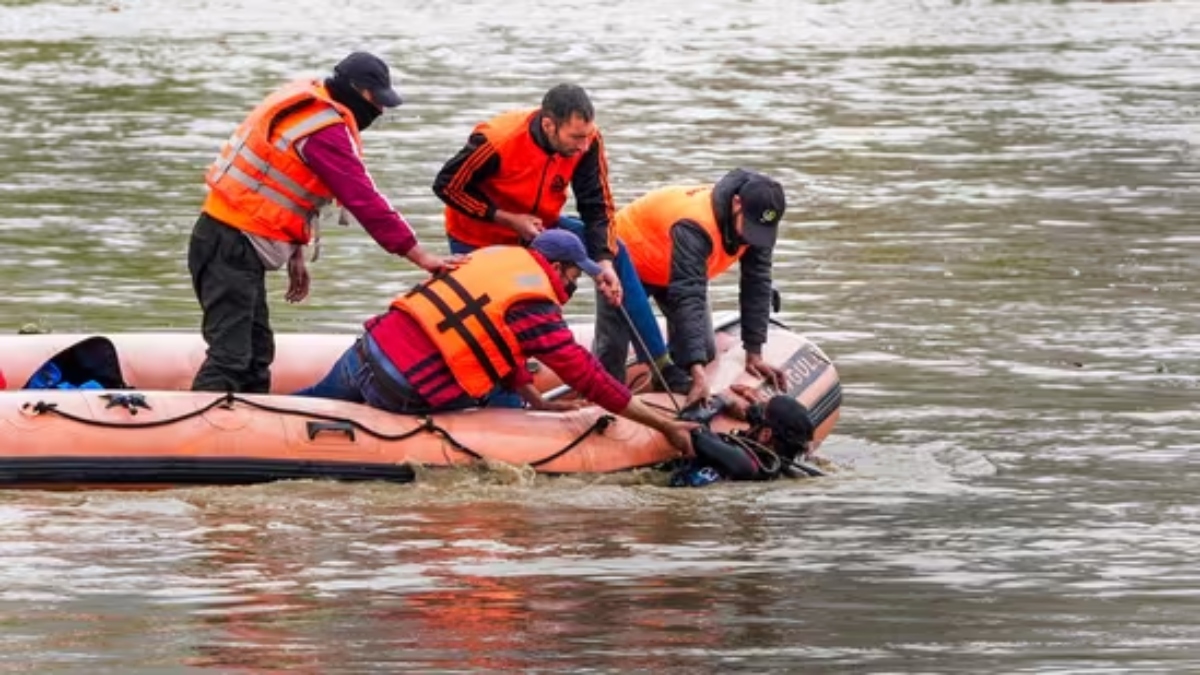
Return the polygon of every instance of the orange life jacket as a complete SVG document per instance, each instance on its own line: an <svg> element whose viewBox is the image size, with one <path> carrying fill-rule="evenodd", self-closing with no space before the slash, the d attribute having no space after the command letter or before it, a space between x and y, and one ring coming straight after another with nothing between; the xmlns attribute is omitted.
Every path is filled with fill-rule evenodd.
<svg viewBox="0 0 1200 675"><path fill-rule="evenodd" d="M505 316L512 303L535 299L560 303L544 267L524 247L496 246L475 250L467 262L454 270L434 277L395 299L390 306L409 313L438 347L456 381L470 395L478 398L489 392L506 376L518 367L524 367L525 359L515 335L506 322Z"/></svg>
<svg viewBox="0 0 1200 675"><path fill-rule="evenodd" d="M627 248L640 279L647 284L666 287L669 283L673 248L671 238L671 227L681 220L689 220L701 226L713 244L707 260L707 278L711 280L732 266L742 255L747 247L742 244L732 256L725 251L722 237L712 203L713 186L673 186L651 191L618 211L615 221L617 235Z"/></svg>
<svg viewBox="0 0 1200 675"><path fill-rule="evenodd" d="M540 218L545 227L552 227L559 218L567 199L567 191L582 153L569 158L553 152L549 154L537 144L528 128L540 111L536 109L504 113L475 127L474 133L482 133L499 157L499 170L485 181L481 188L498 209L519 214L532 214ZM476 247L501 244L519 244L519 237L508 225L472 218L448 206L445 212L447 233L452 237Z"/></svg>
<svg viewBox="0 0 1200 675"><path fill-rule="evenodd" d="M351 110L331 98L323 85L315 81L297 81L273 93L254 109L226 143L204 178L210 191L202 210L215 219L247 232L273 239L300 244L308 244L321 208L333 201L331 191L301 158L295 147L300 140L323 128L337 124L346 124L360 157L361 146L357 124Z"/></svg>

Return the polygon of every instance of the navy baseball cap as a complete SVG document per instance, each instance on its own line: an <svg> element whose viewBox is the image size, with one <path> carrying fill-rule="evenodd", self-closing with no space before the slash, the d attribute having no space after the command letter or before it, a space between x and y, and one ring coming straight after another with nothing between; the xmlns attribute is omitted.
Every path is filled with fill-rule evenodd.
<svg viewBox="0 0 1200 675"><path fill-rule="evenodd" d="M782 186L776 181L760 173L749 172L749 179L736 191L741 200L744 218L743 238L749 245L767 248L773 248L778 234L778 227L786 208L786 202Z"/></svg>
<svg viewBox="0 0 1200 675"><path fill-rule="evenodd" d="M389 68L383 60L376 56L367 52L353 52L335 66L334 74L350 81L353 85L370 91L378 105L389 108L400 106L404 101L392 85Z"/></svg>
<svg viewBox="0 0 1200 675"><path fill-rule="evenodd" d="M529 246L540 253L548 260L554 262L566 262L576 265L587 275L593 277L600 275L602 271L599 265L588 256L582 240L571 232L560 229L551 229L543 232L533 239Z"/></svg>

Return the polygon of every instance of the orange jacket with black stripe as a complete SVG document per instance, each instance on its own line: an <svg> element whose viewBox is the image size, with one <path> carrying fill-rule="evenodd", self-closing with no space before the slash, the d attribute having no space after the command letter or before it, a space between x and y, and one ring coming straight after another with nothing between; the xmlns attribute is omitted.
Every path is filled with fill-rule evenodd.
<svg viewBox="0 0 1200 675"><path fill-rule="evenodd" d="M615 255L616 243L612 225L615 211L609 186L607 160L601 135L598 130L586 151L575 157L566 158L554 152L542 129L540 109L504 113L476 127L463 148L442 167L433 184L433 191L446 205L446 226L448 235L476 247L518 243L516 232L494 220L497 209L518 213L537 215L546 227L552 227L561 214L569 184L585 230L585 241L590 257L597 260L611 260Z"/></svg>

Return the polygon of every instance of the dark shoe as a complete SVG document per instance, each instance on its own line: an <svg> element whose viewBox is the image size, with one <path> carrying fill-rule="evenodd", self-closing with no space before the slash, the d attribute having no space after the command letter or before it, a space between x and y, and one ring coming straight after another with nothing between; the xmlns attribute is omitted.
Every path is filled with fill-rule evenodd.
<svg viewBox="0 0 1200 675"><path fill-rule="evenodd" d="M690 375L682 368L674 363L670 363L660 371L670 392L678 394L687 394L692 387L693 381ZM663 385L659 382L655 382L654 390L661 392Z"/></svg>

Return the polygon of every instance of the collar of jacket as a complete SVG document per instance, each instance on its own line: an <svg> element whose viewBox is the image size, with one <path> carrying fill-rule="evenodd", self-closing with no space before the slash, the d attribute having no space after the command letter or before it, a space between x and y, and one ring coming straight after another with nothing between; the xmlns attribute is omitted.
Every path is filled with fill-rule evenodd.
<svg viewBox="0 0 1200 675"><path fill-rule="evenodd" d="M714 187L712 194L712 204L719 228L722 235L722 247L727 254L732 255L736 253L742 242L736 231L736 225L732 210L732 200L740 188L748 180L748 173L740 169L735 169L719 180Z"/></svg>
<svg viewBox="0 0 1200 675"><path fill-rule="evenodd" d="M539 111L532 119L529 125L529 131L536 145L549 155L555 154L555 151L551 145L549 140L542 127L543 114Z"/></svg>

